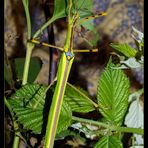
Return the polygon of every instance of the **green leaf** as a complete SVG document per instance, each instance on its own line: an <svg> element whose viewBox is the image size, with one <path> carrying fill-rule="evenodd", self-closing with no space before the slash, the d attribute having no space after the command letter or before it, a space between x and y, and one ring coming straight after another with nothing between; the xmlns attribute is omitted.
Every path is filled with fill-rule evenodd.
<svg viewBox="0 0 148 148"><path fill-rule="evenodd" d="M127 44L118 44L112 43L110 44L111 46L112 47L123 54L127 57L130 58L131 57L135 57L137 52L136 50Z"/></svg>
<svg viewBox="0 0 148 148"><path fill-rule="evenodd" d="M72 113L71 109L68 104L64 101L62 105L61 112L58 125L57 130L57 134L61 133L60 132L65 130L71 125Z"/></svg>
<svg viewBox="0 0 148 148"><path fill-rule="evenodd" d="M95 28L94 32L95 36L91 41L91 44L94 46L96 46L98 41L100 38L99 33L98 35L98 31L97 33Z"/></svg>
<svg viewBox="0 0 148 148"><path fill-rule="evenodd" d="M124 116L128 106L129 87L129 81L125 74L124 74L122 70L118 69L114 69L115 65L109 59L109 61L106 68L101 76L100 80L99 80L97 96L99 106L99 110L102 115L106 118L106 120L113 124L120 125L122 124L122 120Z"/></svg>
<svg viewBox="0 0 148 148"><path fill-rule="evenodd" d="M75 3L77 4L77 8L75 8L75 11L78 12L80 17L78 21L77 20L78 25L80 22L80 25L81 25L86 29L90 31L94 34L94 38L90 40L91 44L94 46L96 46L97 42L99 39L99 35L96 27L95 26L94 21L93 23L93 19L89 19L89 20L83 22L82 20L85 18L86 17L90 17L88 16L94 15L93 12L93 1L91 0L86 0L88 1L84 0L77 0ZM84 23L81 23L81 20L82 22Z"/></svg>
<svg viewBox="0 0 148 148"><path fill-rule="evenodd" d="M99 35L97 31L97 28L96 28L94 23L92 19L90 20L89 20L82 24L83 27L92 32L94 36L90 41L93 46L96 46L97 42L99 39Z"/></svg>
<svg viewBox="0 0 148 148"><path fill-rule="evenodd" d="M54 10L52 18L53 18L53 17L57 19L60 18L67 16L66 15L66 0L61 0L63 1L59 0L54 0Z"/></svg>
<svg viewBox="0 0 148 148"><path fill-rule="evenodd" d="M36 78L41 68L41 60L40 62L39 58L31 58L29 70L28 81L29 82L31 83L32 81L33 83ZM16 58L15 61L15 69L18 79L22 79L23 78L23 74L24 68L25 58Z"/></svg>
<svg viewBox="0 0 148 148"><path fill-rule="evenodd" d="M48 113L49 112L47 106L46 108L45 99L45 89L47 88L36 84L27 84L23 86L23 87L16 91L16 93L9 98L9 103L10 103L13 109L13 110L16 114L17 119L24 127L24 129L28 129L33 131L34 133L38 134L45 130ZM69 84L67 86L66 93L66 97L64 98L64 102L62 106L59 122L58 126L57 133L61 133L59 132L66 130L71 123L71 118L72 114L71 109L74 111L83 112L88 112L94 110L95 110L94 103L93 101L89 99L85 93L85 92L79 90ZM53 89L49 90L52 91L52 90Z"/></svg>
<svg viewBox="0 0 148 148"><path fill-rule="evenodd" d="M80 17L80 19L81 19L85 17L92 15L93 6L93 2L94 1L90 0L85 1L87 0L73 0L72 12L74 13L78 13Z"/></svg>
<svg viewBox="0 0 148 148"><path fill-rule="evenodd" d="M33 38L37 38L40 33L45 29L52 23L58 19L61 18L68 16L67 15L66 8L67 10L67 2L66 4L67 0L54 0L54 10L53 15L44 25L39 28L33 36Z"/></svg>
<svg viewBox="0 0 148 148"><path fill-rule="evenodd" d="M93 139L95 137L96 137L95 131L98 131L98 127L93 125L81 123L79 122L77 123L75 123L71 125L71 127L79 131L79 133L84 133L86 138Z"/></svg>
<svg viewBox="0 0 148 148"><path fill-rule="evenodd" d="M66 130L65 130L56 135L55 140L61 140L62 138L62 141L65 137L70 136L72 136L81 138L83 138L79 136L81 135L75 131L73 131L69 129L68 129ZM84 140L86 140L85 138Z"/></svg>
<svg viewBox="0 0 148 148"><path fill-rule="evenodd" d="M116 137L114 136L105 136L99 140L94 147L95 148L123 148L121 141Z"/></svg>
<svg viewBox="0 0 148 148"><path fill-rule="evenodd" d="M70 106L72 111L79 112L85 112L83 113L89 112L95 110L95 104L87 95L85 91L84 93L84 90L77 89L77 88L68 83L67 84L66 89L64 97L64 99L68 104Z"/></svg>
<svg viewBox="0 0 148 148"><path fill-rule="evenodd" d="M39 134L40 134L42 128L43 120L43 112L45 101L45 93L44 93L46 88L43 86L42 86L35 84L27 84L23 86L23 87L16 91L16 93L9 98L11 99L8 100L11 105L13 110L16 114L16 117L18 117L17 121L18 120L22 125L23 123L24 129L28 129L33 131L34 133Z"/></svg>

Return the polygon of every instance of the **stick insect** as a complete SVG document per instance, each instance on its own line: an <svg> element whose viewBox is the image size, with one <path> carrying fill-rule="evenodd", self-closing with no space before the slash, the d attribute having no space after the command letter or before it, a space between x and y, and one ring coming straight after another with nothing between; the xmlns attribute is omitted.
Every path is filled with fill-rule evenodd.
<svg viewBox="0 0 148 148"><path fill-rule="evenodd" d="M74 53L77 52L97 52L98 50L99 49L94 49L90 50L90 49L83 50L79 50L73 49L73 36L74 28L82 23L90 19L101 16L105 16L106 14L105 12L99 13L99 14L84 18L79 22L78 23L79 17L79 16L78 12L74 13L72 13L72 4L73 6L72 0L69 1L68 18L68 22L67 35L64 47L63 48L52 45L42 42L42 43L35 39L30 40L32 43L39 44L50 47L56 48L62 51L61 57L59 63L57 74L57 82L56 87L54 92L49 114L48 119L46 130L45 141L45 148L53 148L55 136L59 118L60 113L62 105L66 85L71 68L72 64L74 60Z"/></svg>

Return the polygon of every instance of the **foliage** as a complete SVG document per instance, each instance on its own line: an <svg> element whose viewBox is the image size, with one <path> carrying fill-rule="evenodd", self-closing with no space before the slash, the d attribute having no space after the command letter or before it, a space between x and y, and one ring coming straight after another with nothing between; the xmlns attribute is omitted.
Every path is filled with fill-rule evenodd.
<svg viewBox="0 0 148 148"><path fill-rule="evenodd" d="M111 44L111 46L122 53L124 57L121 57L121 55L117 55L120 59L120 65L119 68L124 69L136 69L140 68L141 70L143 69L144 61L144 37L143 33L137 30L136 28L132 27L133 31L132 36L134 39L137 46L137 49L134 49L128 45L129 46L126 46L122 44ZM133 127L140 128L144 128L143 125L144 120L143 117L144 115L142 107L140 101L140 97L144 92L142 87L141 89L137 91L130 94L129 99L130 106L124 122L127 127ZM139 147L144 144L142 135L133 134L134 139L135 137L134 143L135 147ZM127 60L125 57L128 57ZM121 60L121 59L125 59L123 60Z"/></svg>
<svg viewBox="0 0 148 148"><path fill-rule="evenodd" d="M100 112L108 122L112 123L110 124L121 125L122 123L122 121L128 106L129 85L129 80L121 70L113 69L111 68L114 67L114 66L110 60L105 70L102 75L98 85L98 93L97 97L99 106L100 107L99 110Z"/></svg>
<svg viewBox="0 0 148 148"><path fill-rule="evenodd" d="M130 69L135 69L141 67L139 68L143 68L144 58L144 37L143 33L139 31L135 28L133 26L133 32L132 36L137 44L135 45L137 45L137 49L135 49L130 46L126 44L122 44L112 43L111 46L112 47L123 54L123 56L121 56L120 54L116 54L118 55L120 60L120 64L119 68L123 69L132 68Z"/></svg>
<svg viewBox="0 0 148 148"><path fill-rule="evenodd" d="M13 110L16 114L16 117L18 117L17 121L24 125L24 129L32 130L35 133L40 134L41 132L43 123L47 121L48 110L49 109L45 107L45 93L46 87L35 84L26 84L21 88L16 91L15 94L10 97L8 101L11 105ZM93 106L91 99L88 98L84 93L73 86L69 84L67 84L64 100L65 100L62 107L58 130L57 132L59 133L71 124L71 120L72 116L71 111L83 112L87 112L91 111L95 109ZM47 102L49 102L50 98L47 98ZM52 92L53 88L51 88Z"/></svg>
<svg viewBox="0 0 148 148"><path fill-rule="evenodd" d="M129 100L130 104L129 110L125 118L125 121L124 122L127 127L143 128L144 128L144 115L142 107L140 103L140 97L143 93L143 89L142 89L138 91L133 93L129 96ZM139 146L140 145L145 143L143 143L143 139L142 135L134 134L133 137L135 137L135 141L134 143Z"/></svg>
<svg viewBox="0 0 148 148"><path fill-rule="evenodd" d="M105 137L101 138L99 142L97 142L94 148L123 148L121 141L116 137L114 136L103 136Z"/></svg>
<svg viewBox="0 0 148 148"><path fill-rule="evenodd" d="M57 137L64 137L68 135L76 135L69 132L71 128L72 128L84 133L87 138L97 137L98 139L94 147L98 147L102 148L106 147L111 148L123 148L121 133L128 132L134 133L135 138L139 134L143 134L143 124L142 122L143 118L143 114L139 101L143 91L139 91L130 95L130 83L128 78L122 69L125 68L132 68L143 67L143 57L144 43L143 34L134 28L133 29L138 35L138 40L134 35L134 38L137 42L138 50L135 49L126 44L117 44L113 43L110 45L123 55L117 54L120 60L120 63L116 65L112 62L112 58L109 59L107 65L103 71L98 83L97 98L91 98L88 93L81 88L76 87L66 82L66 88L65 92L56 134ZM55 85L51 84L48 87L33 83L40 69L40 65L38 60L32 61L31 58L31 52L34 46L30 43L27 43L26 47L28 47L25 62L26 62L23 70L19 64L24 63L24 59L15 59L15 66L17 77L21 79L27 79L27 83L24 84L18 89L9 97L8 96L6 105L9 109L11 105L11 113L20 130L24 129L32 133L44 136L47 131L45 130L47 122L48 115L53 94L55 91ZM85 23L79 24L84 18L90 16L93 8L92 0L83 1L85 0L79 0L72 5L71 14L74 17L76 13L79 13L79 17L78 24L95 33L96 33L95 27L93 25L91 20ZM46 28L52 23L54 23L58 18L69 17L68 11L70 7L70 1L54 0L54 12L52 17L44 25L39 28L33 36L35 38ZM23 0L27 21L28 34L28 39L31 39L31 29L29 9L29 0ZM77 117L76 118L75 113L81 113L86 114L87 113L96 112L99 116L101 113L101 117L97 119L89 119ZM12 85L13 80L11 75L9 75L9 70L7 62L5 60L5 81L7 81L9 85ZM31 75L28 77L29 66L30 64L30 71ZM136 122L132 117L137 118ZM96 40L92 41L95 45ZM23 77L22 72L24 73L25 78ZM88 11L84 11L87 7ZM128 106L129 108L128 114L127 112ZM123 126L123 122L127 127Z"/></svg>
<svg viewBox="0 0 148 148"><path fill-rule="evenodd" d="M128 97L129 83L127 78L125 74L119 69L112 69L113 64L110 59L108 63L106 68L102 74L102 77L100 78L98 92L98 105L100 108L100 112L104 117L109 125L120 126L122 122L124 116L128 105ZM46 123L47 118L48 110L45 106L46 106L45 101L45 93L46 87L35 84L27 84L17 91L9 100L9 104L10 103L14 112L16 113L17 121L23 125L25 129L31 130L33 133L40 134L43 129L43 124ZM84 112L88 112L94 110L95 108L93 101L85 94L83 90L79 90L70 84L67 83L66 92L65 91L64 101L61 112L58 128L57 134L65 130L71 125L72 121L72 116L71 111ZM53 91L54 87L53 87L48 91ZM124 95L117 95L122 93ZM109 134L111 133L107 133L107 135ZM118 98L118 100L115 99ZM48 100L49 102L49 97ZM116 139L115 142L116 144Z"/></svg>

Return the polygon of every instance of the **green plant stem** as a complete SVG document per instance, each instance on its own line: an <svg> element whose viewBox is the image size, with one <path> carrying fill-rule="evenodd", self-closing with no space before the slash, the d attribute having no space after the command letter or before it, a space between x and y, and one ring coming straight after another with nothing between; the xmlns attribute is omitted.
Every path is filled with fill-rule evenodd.
<svg viewBox="0 0 148 148"><path fill-rule="evenodd" d="M129 133L141 134L142 136L144 134L144 130L142 129L136 128L122 127L115 126L104 123L101 122L88 119L81 118L73 116L72 115L72 120L86 123L93 124L91 125L101 126L111 130L112 131L124 132Z"/></svg>
<svg viewBox="0 0 148 148"><path fill-rule="evenodd" d="M23 85L25 85L27 83L29 70L30 61L33 47L34 47L33 44L29 43L27 43L26 56L24 68L24 70L22 84ZM27 32L28 36L27 39L30 40L31 38L31 23L29 9L29 1L27 0L22 0L26 16L27 24Z"/></svg>
<svg viewBox="0 0 148 148"><path fill-rule="evenodd" d="M18 128L18 125L14 119L14 117L12 109L9 103L5 97L4 98L4 102L10 113L12 118L13 126L15 133L14 135L13 146L12 148L18 148L19 146L19 138L20 132L15 130L19 129Z"/></svg>
<svg viewBox="0 0 148 148"><path fill-rule="evenodd" d="M24 69L23 76L22 85L25 85L27 83L29 70L30 61L32 52L34 45L33 44L28 42L27 45L26 59L25 60Z"/></svg>
<svg viewBox="0 0 148 148"><path fill-rule="evenodd" d="M13 148L18 148L19 146L19 139L20 139L18 135L17 137L18 133L19 132L15 133L15 135L13 143Z"/></svg>
<svg viewBox="0 0 148 148"><path fill-rule="evenodd" d="M37 38L39 34L41 34L44 29L45 29L53 22L57 19L59 18L56 17L52 17L51 19L44 24L41 28L37 30L35 34L34 33L33 38Z"/></svg>
<svg viewBox="0 0 148 148"><path fill-rule="evenodd" d="M132 133L137 134L144 135L144 130L139 128L135 128L125 127L121 127L113 126L113 127L116 131L121 132Z"/></svg>
<svg viewBox="0 0 148 148"><path fill-rule="evenodd" d="M27 50L25 63L24 68L24 70L22 83L24 86L27 82L28 78L28 74L29 70L30 60L33 48L34 47L32 43L27 43ZM28 9L28 7L26 7L26 5L24 1L23 2L26 14L27 23L28 35L28 40L32 39L31 38L31 26L30 17ZM44 24L41 28L36 31L37 32L33 35L33 39L34 38L38 37L39 34L53 22L57 19L59 18L57 17L52 17L49 21Z"/></svg>
<svg viewBox="0 0 148 148"><path fill-rule="evenodd" d="M29 9L29 5L28 1L24 0L22 0L24 7L26 16L27 24L27 29L28 39L31 39L31 23Z"/></svg>

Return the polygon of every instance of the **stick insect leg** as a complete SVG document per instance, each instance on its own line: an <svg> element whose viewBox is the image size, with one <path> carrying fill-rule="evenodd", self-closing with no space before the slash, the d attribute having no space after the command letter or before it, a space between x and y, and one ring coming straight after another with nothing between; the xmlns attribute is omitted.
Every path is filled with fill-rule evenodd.
<svg viewBox="0 0 148 148"><path fill-rule="evenodd" d="M45 92L46 94L48 90L53 84L54 86L54 84L57 80L57 75L52 81L48 87L46 88Z"/></svg>
<svg viewBox="0 0 148 148"><path fill-rule="evenodd" d="M80 53L84 52L82 53L87 52L98 52L99 49L95 48L96 49L74 49L73 52L82 52Z"/></svg>
<svg viewBox="0 0 148 148"><path fill-rule="evenodd" d="M43 46L55 48L61 51L63 51L65 50L61 47L56 46L43 42L41 42L36 39L32 39L28 41L31 42L35 44L43 45Z"/></svg>

